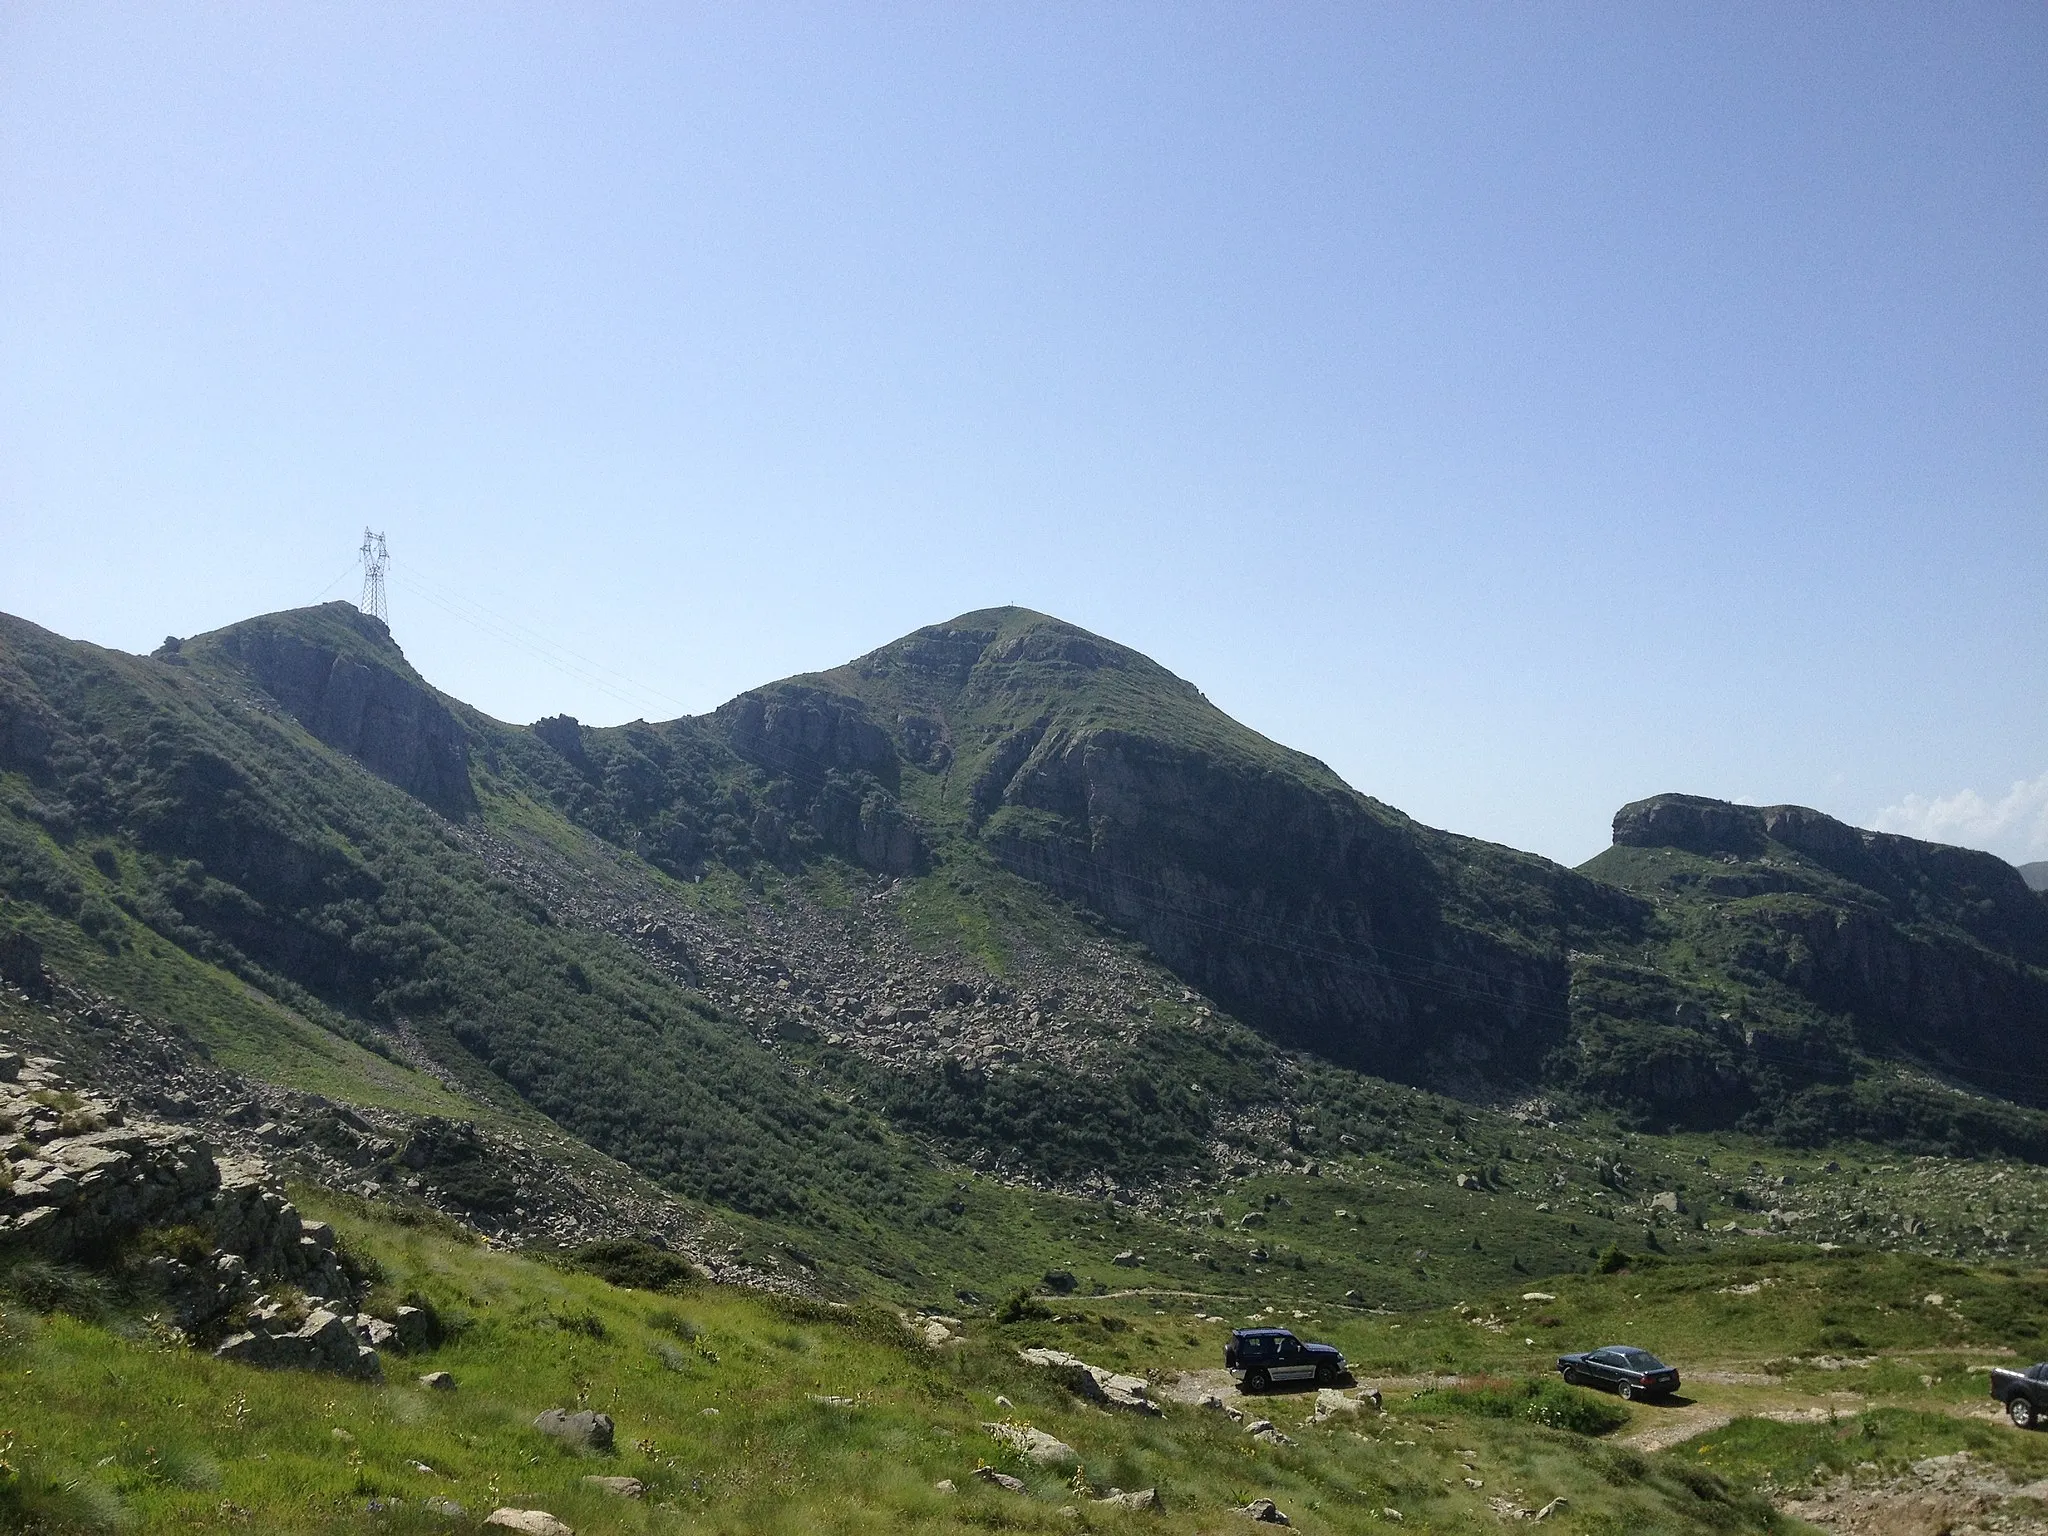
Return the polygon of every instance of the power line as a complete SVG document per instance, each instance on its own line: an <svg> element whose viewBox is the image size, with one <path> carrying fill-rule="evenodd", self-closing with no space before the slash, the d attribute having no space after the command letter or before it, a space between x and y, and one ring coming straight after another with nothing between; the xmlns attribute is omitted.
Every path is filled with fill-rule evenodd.
<svg viewBox="0 0 2048 1536"><path fill-rule="evenodd" d="M395 567L392 581L465 625L518 648L554 669L631 708L643 709L648 699L660 700L687 714L687 702L580 653L514 619L426 579L416 568Z"/></svg>

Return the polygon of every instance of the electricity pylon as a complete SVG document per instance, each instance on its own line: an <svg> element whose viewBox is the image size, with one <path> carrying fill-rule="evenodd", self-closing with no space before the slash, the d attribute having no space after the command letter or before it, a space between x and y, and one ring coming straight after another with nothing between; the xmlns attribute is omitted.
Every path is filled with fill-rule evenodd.
<svg viewBox="0 0 2048 1536"><path fill-rule="evenodd" d="M386 595L385 572L389 557L383 532L373 533L366 526L360 553L364 574L359 610L389 624Z"/></svg>

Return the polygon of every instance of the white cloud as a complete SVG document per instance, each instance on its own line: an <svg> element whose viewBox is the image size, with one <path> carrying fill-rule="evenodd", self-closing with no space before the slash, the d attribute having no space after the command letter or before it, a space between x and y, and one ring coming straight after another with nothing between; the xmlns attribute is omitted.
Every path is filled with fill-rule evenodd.
<svg viewBox="0 0 2048 1536"><path fill-rule="evenodd" d="M1911 795L1875 813L1870 824L1877 830L1900 833L1924 839L1984 849L2018 863L2048 858L2048 773L2034 780L2015 782L2009 791L1994 800L1970 788L1950 795L1930 797Z"/></svg>

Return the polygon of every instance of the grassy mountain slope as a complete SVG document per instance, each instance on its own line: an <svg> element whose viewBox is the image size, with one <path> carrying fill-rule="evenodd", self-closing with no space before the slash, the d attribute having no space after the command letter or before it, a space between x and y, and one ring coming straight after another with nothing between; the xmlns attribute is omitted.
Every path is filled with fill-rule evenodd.
<svg viewBox="0 0 2048 1536"><path fill-rule="evenodd" d="M182 1029L229 1064L336 1098L511 1127L549 1122L698 1207L724 1213L741 1248L813 1285L877 1283L922 1301L1003 1290L1063 1266L1108 1284L1249 1285L1284 1265L1308 1294L1426 1301L1456 1276L1552 1272L1643 1230L1651 1193L1691 1188L1680 1143L1623 1147L1598 1106L1617 1103L1644 1124L1748 1122L1808 1142L1854 1133L2043 1156L2038 1117L2006 1103L1941 1093L1876 1071L1905 1036L1842 1039L1841 1015L1689 937L1673 893L1617 868L1611 881L1422 827L1229 719L1149 660L1037 614L1000 609L922 631L841 669L753 691L705 718L593 731L564 718L510 727L433 693L377 623L334 603L123 657L6 619L0 635L0 919L40 936L56 970ZM1300 1206L1371 1210L1373 1227L1273 1214L1272 1238L1216 1234L1203 1213L1242 1189L1283 1198L1314 1171L1324 1194ZM1981 917L1943 864L1937 925L1991 960L2031 940L2024 912ZM1503 1203L1486 1243L1432 1196L1461 1176ZM1697 1221L1750 1223L1733 1192L1700 1180L1680 1242L1718 1240ZM1360 1064L1515 1104L1483 1110L1359 1074ZM1954 1223L1944 1243L2025 1248L2032 1236ZM1076 1195L1141 1203L1093 1230ZM1595 1113L1552 1125L1561 1103Z"/></svg>
<svg viewBox="0 0 2048 1536"><path fill-rule="evenodd" d="M1212 1532L1232 1528L1248 1500L1270 1498L1308 1533L1404 1528L1479 1533L1550 1506L1548 1525L1571 1533L1793 1530L1771 1507L1853 1473L1867 1492L1896 1491L1900 1516L1928 1515L1920 1459L1967 1449L1979 1473L2022 1486L2048 1471L2043 1442L1978 1418L1984 1361L2039 1336L2042 1277L1883 1255L1760 1247L1567 1279L1546 1292L1474 1288L1457 1307L1393 1317L1160 1294L1050 1302L1005 1321L983 1314L958 1323L958 1339L930 1348L883 1307L840 1308L707 1286L654 1294L492 1251L434 1222L402 1224L381 1208L305 1190L300 1196L389 1294L425 1297L446 1333L430 1351L387 1357L383 1383L314 1379L226 1364L151 1336L143 1298L71 1277L35 1276L39 1308L10 1295L0 1305L0 1519L12 1529L57 1532L253 1529L315 1532L470 1530L494 1507L546 1508L586 1536L633 1532L947 1530ZM1385 1413L1354 1401L1317 1419L1315 1393L1222 1400L1279 1428L1287 1443L1257 1438L1218 1409L1203 1406L1227 1328L1279 1318L1343 1348L1362 1383L1381 1385ZM1542 1382L1554 1354L1621 1336L1655 1346L1688 1373L1688 1402L1632 1405ZM1037 1344L1150 1375L1165 1413L1149 1418L1091 1407L1015 1355ZM572 1453L529 1427L542 1409L587 1405L615 1418L610 1454ZM1037 1427L1072 1448L1075 1458L1038 1466L1000 1444L988 1424ZM1114 1488L1157 1488L1163 1508L1137 1514L1095 1501ZM640 1479L642 1497L622 1500L585 1481L595 1475ZM1022 1492L977 1481L979 1465L1016 1477ZM449 1370L455 1391L427 1391L414 1377Z"/></svg>

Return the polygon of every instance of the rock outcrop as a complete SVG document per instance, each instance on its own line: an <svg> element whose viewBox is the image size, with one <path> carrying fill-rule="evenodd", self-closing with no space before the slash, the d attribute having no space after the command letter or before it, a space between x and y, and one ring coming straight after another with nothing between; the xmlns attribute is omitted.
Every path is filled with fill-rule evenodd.
<svg viewBox="0 0 2048 1536"><path fill-rule="evenodd" d="M221 1178L213 1156L184 1128L147 1121L132 1124L116 1105L65 1088L53 1061L0 1052L0 1099L0 1128L14 1135L7 1152L7 1184L0 1196L0 1243L28 1246L48 1258L67 1259L98 1251L146 1227L189 1222L207 1217Z"/></svg>
<svg viewBox="0 0 2048 1536"><path fill-rule="evenodd" d="M354 1325L336 1312L321 1307L301 1314L285 1304L265 1299L250 1311L249 1327L230 1336L214 1350L217 1359L267 1368L321 1370L373 1380L382 1373L377 1351L361 1341Z"/></svg>
<svg viewBox="0 0 2048 1536"><path fill-rule="evenodd" d="M993 1438L1036 1464L1051 1466L1075 1463L1080 1459L1079 1454L1070 1446L1047 1433L1030 1426L1007 1422L990 1422L981 1426Z"/></svg>
<svg viewBox="0 0 2048 1536"><path fill-rule="evenodd" d="M1162 1410L1151 1399L1149 1385L1144 1378L1117 1372L1091 1364L1071 1354L1047 1348L1028 1348L1019 1351L1019 1356L1027 1363L1048 1370L1069 1390L1086 1399L1106 1406L1147 1414L1159 1414Z"/></svg>
<svg viewBox="0 0 2048 1536"><path fill-rule="evenodd" d="M120 1263L135 1243L161 1239L163 1248L137 1257L136 1278L162 1304L164 1321L199 1341L221 1337L215 1355L228 1361L375 1377L381 1368L374 1343L425 1342L430 1322L417 1308L405 1308L391 1322L357 1314L358 1287L344 1269L331 1227L303 1219L260 1162L247 1159L220 1161L189 1127L129 1116L119 1103L68 1085L53 1060L0 1051L0 1127L11 1131L5 1192L0 1192L0 1246L52 1260L94 1264Z"/></svg>
<svg viewBox="0 0 2048 1536"><path fill-rule="evenodd" d="M614 1437L614 1424L610 1415L589 1410L570 1410L555 1408L542 1412L534 1421L534 1428L544 1435L577 1449L605 1451L612 1449Z"/></svg>
<svg viewBox="0 0 2048 1536"><path fill-rule="evenodd" d="M296 627L255 619L214 636L222 650L243 663L286 711L320 741L354 758L375 774L450 817L460 819L476 811L465 734L446 705L410 671L383 623L345 603L333 603L318 611L324 621L353 633L355 645L323 644Z"/></svg>

